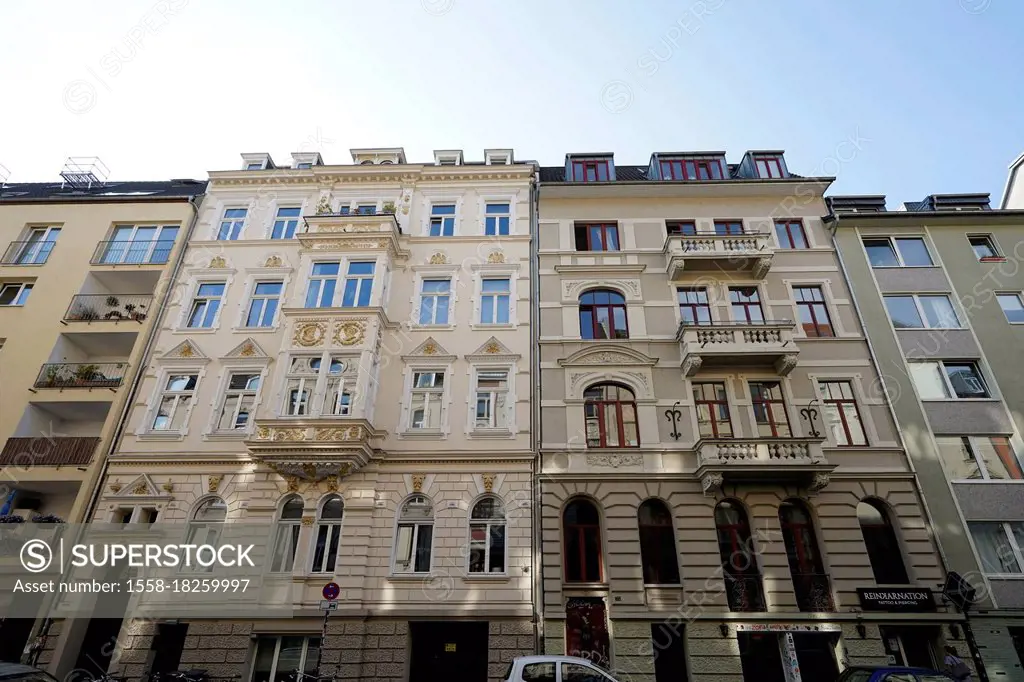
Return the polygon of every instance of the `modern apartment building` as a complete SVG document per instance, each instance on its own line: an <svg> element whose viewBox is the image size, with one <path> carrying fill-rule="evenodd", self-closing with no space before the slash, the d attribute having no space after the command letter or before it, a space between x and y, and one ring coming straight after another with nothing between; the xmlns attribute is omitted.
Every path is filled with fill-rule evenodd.
<svg viewBox="0 0 1024 682"><path fill-rule="evenodd" d="M538 213L539 415L543 650L587 656L633 679L690 680L828 680L849 664L898 662L941 666L941 648L962 618L933 593L945 577L911 469L823 217L829 178L803 178L789 172L782 151L750 151L732 165L721 152L655 153L645 166L617 166L611 153L567 154L564 166L540 168Z"/></svg>
<svg viewBox="0 0 1024 682"><path fill-rule="evenodd" d="M901 430L906 449L915 468L948 569L966 577L978 593L971 624L990 680L1024 681L1024 444L1020 438L1024 427L1024 268L1024 205L992 211L988 194L931 195L922 201L905 203L900 211L887 211L884 197L831 196L828 228L832 231Z"/></svg>
<svg viewBox="0 0 1024 682"><path fill-rule="evenodd" d="M104 166L96 159L69 159L59 183L12 183L0 185L0 421L1 515L5 521L52 523L81 521L144 358L158 309L196 215L197 203L206 188L203 181L108 182ZM33 628L35 602L10 595L0 609L0 660L18 660Z"/></svg>
<svg viewBox="0 0 1024 682"><path fill-rule="evenodd" d="M264 572L287 587L280 598L292 609L253 619L99 620L64 631L52 654L58 674L83 665L68 652L121 632L109 669L135 680L148 673L194 667L255 682L286 679L296 669L335 675L344 680L500 680L511 657L536 650L533 619L531 385L531 224L535 166L514 160L512 149L488 149L482 162L466 162L459 150L441 150L430 163L408 163L402 148L352 149L352 165L324 165L317 153L295 153L290 166L277 166L268 154L244 154L241 170L211 172L208 194L136 396L99 490L94 521L178 524L193 538L228 524L264 524L272 551ZM340 587L323 636L322 588L330 581Z"/></svg>

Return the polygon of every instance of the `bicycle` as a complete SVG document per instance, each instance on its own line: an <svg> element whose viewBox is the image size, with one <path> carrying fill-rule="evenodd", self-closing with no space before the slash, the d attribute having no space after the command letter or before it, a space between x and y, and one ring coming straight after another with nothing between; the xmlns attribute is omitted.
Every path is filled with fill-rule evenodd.
<svg viewBox="0 0 1024 682"><path fill-rule="evenodd" d="M323 675L317 675L306 673L297 669L296 668L289 676L292 682L336 682L337 678L337 671L333 674L329 676Z"/></svg>

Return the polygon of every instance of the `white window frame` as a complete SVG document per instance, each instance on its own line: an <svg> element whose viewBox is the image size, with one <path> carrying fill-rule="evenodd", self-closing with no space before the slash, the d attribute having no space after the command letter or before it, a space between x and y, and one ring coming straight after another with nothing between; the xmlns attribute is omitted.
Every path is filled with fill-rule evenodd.
<svg viewBox="0 0 1024 682"><path fill-rule="evenodd" d="M431 224L433 216L433 207L440 205L454 205L455 209L453 216L444 216L454 218L453 230L452 237L456 237L461 235L462 211L463 197L459 196L446 195L428 196L424 204L424 217L422 229L422 236L429 237L433 239L446 239L450 237L443 235L435 236L431 235Z"/></svg>
<svg viewBox="0 0 1024 682"><path fill-rule="evenodd" d="M395 576L418 576L429 575L435 557L437 530L436 508L431 498L424 493L415 493L403 499L396 510L391 563L391 573ZM429 525L431 528L431 543L427 571L415 571L416 547L421 527ZM423 497L431 506L430 518L402 520L402 508L417 497ZM408 570L399 570L399 544L401 527L412 525L410 537Z"/></svg>
<svg viewBox="0 0 1024 682"><path fill-rule="evenodd" d="M455 280L452 274L447 272L423 273L418 276L416 284L417 293L414 305L414 315L413 324L419 327L442 328L449 328L454 326ZM446 281L448 285L448 291L446 295L448 299L447 312L447 319L443 322L436 321L437 311L436 299L441 297L441 294L433 293L427 294L424 290L425 281ZM427 296L434 298L433 321L429 322L422 322L421 315L423 303Z"/></svg>
<svg viewBox="0 0 1024 682"><path fill-rule="evenodd" d="M57 241L61 232L63 225L33 225L28 227L23 244L15 260L11 265L42 265L46 263L53 247L45 251L45 257L40 258L42 251L40 247L44 244ZM41 238L33 243L31 239L33 234L41 234Z"/></svg>
<svg viewBox="0 0 1024 682"><path fill-rule="evenodd" d="M957 309L952 297L947 293L938 292L936 293L897 293L889 292L883 295L883 306L885 303L885 299L899 297L903 298L910 297L912 300L922 323L922 327L896 327L887 306L885 306L891 324L895 330L961 330L965 328L960 314ZM954 315L957 320L958 326L954 327L935 327L929 326L924 307L921 301L921 297L945 297Z"/></svg>
<svg viewBox="0 0 1024 682"><path fill-rule="evenodd" d="M303 219L302 214L304 206L304 202L283 202L273 206L273 212L270 227L267 236L268 239L276 241L287 241L290 239L295 239ZM282 236L287 230L287 223L295 220L295 232L291 238L283 236L278 238L272 237L278 222L282 222L285 224L282 228ZM281 209L298 209L298 216L283 217L278 215Z"/></svg>
<svg viewBox="0 0 1024 682"><path fill-rule="evenodd" d="M183 314L179 326L179 330L187 330L191 333L198 332L210 332L218 329L223 315L231 282L231 278L202 277L195 280L192 287L187 306L182 306ZM221 284L224 288L219 300L219 305L212 322L209 326L188 326L198 299L200 289L203 284ZM214 300L204 296L204 300Z"/></svg>
<svg viewBox="0 0 1024 682"><path fill-rule="evenodd" d="M352 307L350 308L370 307L374 306L374 283L377 278L379 264L377 259L354 258L346 258L344 272L339 272L341 279L335 293L337 299L335 307ZM370 276L358 274L350 274L348 269L357 264L373 264L373 272ZM353 299L353 306L344 306L344 295L350 281L356 282L356 293ZM367 303L364 307L358 304L363 288L369 286L370 292Z"/></svg>
<svg viewBox="0 0 1024 682"><path fill-rule="evenodd" d="M485 576L502 577L508 575L509 553L508 517L504 501L495 494L486 494L476 499L469 506L469 512L467 516L466 569L467 576L478 577ZM504 528L504 543L505 551L502 571L489 571L491 553L490 532L492 526L500 526ZM471 567L473 543L472 536L472 529L474 525L485 527L484 554L484 571L472 571ZM493 499L500 510L500 517L489 519L474 519L472 515L475 508L479 503L487 499Z"/></svg>
<svg viewBox="0 0 1024 682"><path fill-rule="evenodd" d="M861 245L864 250L866 260L869 268L873 269L878 268L914 268L939 267L936 261L934 251L929 245L927 237L923 234L874 235L870 234L863 234L861 237ZM896 239L917 239L921 240L932 264L926 265L906 265L901 252L896 243ZM898 265L894 266L876 266L872 264L867 253L867 248L863 241L880 241L886 240L895 255Z"/></svg>
<svg viewBox="0 0 1024 682"><path fill-rule="evenodd" d="M972 254L974 251L974 245L970 243L970 239L983 239L987 241L992 250L993 254L990 258L996 259L1003 258L1002 253L997 243L993 234L970 233L966 235L968 243L972 250ZM976 259L981 263L981 259L976 256Z"/></svg>
<svg viewBox="0 0 1024 682"><path fill-rule="evenodd" d="M252 206L248 204L244 205L238 204L226 204L221 208L220 215L213 227L211 238L214 241L238 241L243 239L248 225ZM230 222L233 226L239 222L237 218L228 218L226 214L231 210L241 210L245 211L245 215L241 219L241 224L238 228L238 233L236 237L229 237L225 240L220 238L221 229L224 223Z"/></svg>
<svg viewBox="0 0 1024 682"><path fill-rule="evenodd" d="M1008 324L1015 325L1024 325L1024 320L1016 322L1009 319L1006 309L1003 307L999 297L1014 297L1023 310L1024 308L1024 296L1021 292L1009 291L1003 292L996 292L997 303L999 304L1001 312L1003 313Z"/></svg>
<svg viewBox="0 0 1024 682"><path fill-rule="evenodd" d="M278 327L281 314L282 303L286 298L286 277L281 279L265 278L256 278L251 281L242 311L238 330L272 330ZM257 287L261 284L281 284L281 292L277 296L277 305L270 325L247 326L248 320L253 304L258 300L262 301L260 316L262 320L266 307L266 301L273 300L271 297L257 293Z"/></svg>
<svg viewBox="0 0 1024 682"><path fill-rule="evenodd" d="M478 209L481 217L479 226L480 234L485 237L498 238L508 236L514 236L516 233L516 194L489 194L480 196ZM486 211L487 204L502 203L508 204L509 231L507 235L496 234L492 235L487 235L487 221L488 215Z"/></svg>
<svg viewBox="0 0 1024 682"><path fill-rule="evenodd" d="M323 497L318 503L315 530L311 539L309 569L309 573L315 575L336 575L338 568L338 559L342 553L341 539L346 507L343 496L338 493L332 493ZM342 502L342 514L340 519L324 519L322 515L326 503L336 498ZM327 527L327 535L325 542L324 563L320 570L316 569L315 562L318 537L322 527ZM329 563L331 542L334 537L338 537L338 544L337 551L334 557L334 568L329 570L326 568Z"/></svg>
<svg viewBox="0 0 1024 682"><path fill-rule="evenodd" d="M514 324L513 305L513 276L508 274L483 273L479 278L476 315L473 322L482 327L500 327ZM506 280L508 284L508 322L483 322L483 311L485 307L484 297L492 299L490 307L491 309L492 319L497 319L499 310L498 300L502 294L488 293L483 292L483 284L485 280Z"/></svg>
<svg viewBox="0 0 1024 682"><path fill-rule="evenodd" d="M273 634L261 634L257 635L252 655L255 656L259 646L259 640L272 638L275 640L271 668L269 672L268 680L276 679L278 671L281 644L284 637L303 637L303 643L302 649L299 659L299 670L305 675L307 668L310 639L320 640L320 648L324 645L323 638L319 635L299 633ZM249 682L257 682L251 679L255 671L250 662ZM289 671L288 678L295 679L293 671Z"/></svg>
<svg viewBox="0 0 1024 682"><path fill-rule="evenodd" d="M304 506L304 500L298 494L291 494L286 496L279 502L275 518L273 541L270 550L270 561L269 572L276 574L292 574L295 569L299 546L302 540L302 527L303 512L296 518L289 519L283 518L284 509L291 501L297 501ZM295 543L290 547L291 556L285 560L285 565L278 567L276 562L282 541ZM293 532L298 527L298 533ZM289 549L286 545L284 549Z"/></svg>
<svg viewBox="0 0 1024 682"><path fill-rule="evenodd" d="M1003 484L1024 484L1024 480L1009 478L994 478L990 475L988 466L985 459L979 452L978 448L974 442L978 440L988 440L994 437L1004 438L1004 436L990 436L944 435L935 436L936 446L940 440L958 440L966 443L971 460L976 464L981 475L981 479L963 478L955 478L950 475L950 480L974 483L992 481ZM1019 467L1024 468L1024 463L1017 454L1017 449L1014 445L1012 438L1006 437L1007 443L1016 460ZM939 460L943 462L943 457L940 452Z"/></svg>
<svg viewBox="0 0 1024 682"><path fill-rule="evenodd" d="M373 256L362 257L352 256L333 259L319 259L311 261L306 271L301 303L302 307L309 310L326 307L343 307L345 289L349 280L362 280L358 286L355 301L359 299L358 292L363 286L371 286L368 306L349 306L349 308L368 308L379 304L387 287L386 275L380 258ZM313 276L313 268L319 264L333 264L338 263L338 273L335 277L335 290L329 306L319 306L315 308L306 308L306 303L311 285L314 280L323 281L327 278ZM348 272L350 265L360 263L373 263L373 276L358 275L350 276ZM323 300L322 286L318 292L317 301ZM382 284L377 284L378 279Z"/></svg>
<svg viewBox="0 0 1024 682"><path fill-rule="evenodd" d="M29 296L34 286L34 282L4 282L0 284L0 293L14 287L17 291L11 303L0 305L0 307L23 307L26 303Z"/></svg>
<svg viewBox="0 0 1024 682"><path fill-rule="evenodd" d="M319 353L291 353L286 356L279 414L280 418L309 419L347 417L353 415L355 402L356 388L358 384L358 373L352 374L348 372L354 365L358 370L358 357L330 351ZM290 414L290 381L296 378L306 381L312 381L305 414ZM323 408L326 401L329 384L332 378L337 378L339 383L338 398L349 395L348 412L325 412ZM320 359L320 368L315 376L292 374L291 369L292 361L297 358ZM330 374L331 359L336 357L343 365L341 373L334 375ZM303 389L308 384L302 383Z"/></svg>
<svg viewBox="0 0 1024 682"><path fill-rule="evenodd" d="M259 404L263 385L266 378L264 368L260 367L231 367L225 374L223 382L212 418L211 432L223 434L246 434L252 431L256 416L256 410ZM253 398L248 419L244 427L224 429L220 427L220 417L226 405L229 396L236 395L240 397L251 394ZM245 374L256 375L259 383L256 389L230 389L231 377L237 374ZM234 409L232 424L237 423L238 416L242 402L240 398Z"/></svg>
<svg viewBox="0 0 1024 682"><path fill-rule="evenodd" d="M1024 523L1020 521L999 521L977 520L968 523L968 534L970 541L974 547L978 562L984 576L988 578L1020 580L1024 578L1024 550L1017 541L1011 527L1012 523ZM977 548L977 542L970 527L970 523L999 524L1007 538L1011 550L1020 570L1015 573L987 573L981 560L981 553Z"/></svg>
<svg viewBox="0 0 1024 682"><path fill-rule="evenodd" d="M143 427L145 433L152 434L187 435L191 416L197 402L204 372L201 368L192 366L186 367L168 367L161 372ZM173 422L173 417L180 404L179 398L185 395L192 395L187 407L181 430L169 429L158 429L154 427L163 399L169 394L174 394L175 399L174 406L168 421L169 424ZM188 375L196 375L196 385L191 391L168 391L167 386L171 376Z"/></svg>
<svg viewBox="0 0 1024 682"><path fill-rule="evenodd" d="M470 410L468 415L471 432L480 433L508 433L512 431L514 423L514 413L516 404L514 382L514 368L509 365L476 365L472 367L471 379ZM480 394L479 383L481 374L499 372L505 373L506 388L505 393L505 426L478 426L477 421L477 408ZM496 419L496 391L488 391L491 396L491 415L490 420L493 424Z"/></svg>
<svg viewBox="0 0 1024 682"><path fill-rule="evenodd" d="M343 279L343 274L346 264L346 260L342 259L334 260L327 259L323 260L315 260L311 262L307 271L305 285L303 289L302 307L308 310L314 310L318 308L329 307L336 307L339 296L340 285ZM328 281L333 276L335 283L335 289L331 299L329 306L306 307L311 286L314 281L319 283L317 295L317 302L320 303L323 299L323 282ZM321 264L338 264L338 274L331 276L326 276L314 275L314 268Z"/></svg>
<svg viewBox="0 0 1024 682"><path fill-rule="evenodd" d="M452 373L448 367L435 366L410 368L407 396L408 414L406 424L406 430L415 433L428 433L445 432L447 423L449 410L447 397L450 390L450 383L452 379ZM437 427L414 426L413 397L418 394L426 395L424 410L424 422L435 404L440 412ZM416 378L417 374L434 374L436 383L436 375L441 374L443 378L441 388L434 385L427 387L416 387ZM432 400L430 396L436 396L436 400Z"/></svg>
<svg viewBox="0 0 1024 682"><path fill-rule="evenodd" d="M938 369L944 390L947 395L943 398L929 397L922 397L912 372L908 372L911 382L921 401L962 401L991 400L995 398L994 392L990 383L986 378L977 360L950 360L932 360L909 363L916 365L933 365ZM946 362L950 364L968 364L973 365L987 395L970 398L964 398L958 397L946 370Z"/></svg>

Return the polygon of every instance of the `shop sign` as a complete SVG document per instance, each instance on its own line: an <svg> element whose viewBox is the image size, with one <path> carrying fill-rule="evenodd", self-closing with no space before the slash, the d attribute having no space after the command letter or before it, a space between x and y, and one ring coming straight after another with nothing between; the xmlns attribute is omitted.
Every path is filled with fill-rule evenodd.
<svg viewBox="0 0 1024 682"><path fill-rule="evenodd" d="M918 587L910 588L858 588L857 592L862 608L866 611L887 611L922 612L935 610L935 602L933 593L930 588Z"/></svg>
<svg viewBox="0 0 1024 682"><path fill-rule="evenodd" d="M796 632L841 632L841 626L838 624L806 624L784 623L742 623L735 626L736 632L769 632L773 633Z"/></svg>

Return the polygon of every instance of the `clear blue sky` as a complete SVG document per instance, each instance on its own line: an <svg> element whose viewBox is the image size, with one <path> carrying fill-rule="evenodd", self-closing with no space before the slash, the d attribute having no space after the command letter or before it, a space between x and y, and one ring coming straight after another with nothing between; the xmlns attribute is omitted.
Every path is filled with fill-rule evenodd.
<svg viewBox="0 0 1024 682"><path fill-rule="evenodd" d="M349 147L404 146L411 160L429 160L433 149L460 148L477 160L485 147L514 147L519 157L557 165L568 151L614 151L619 164L645 163L654 150L725 150L734 162L749 148L785 148L790 169L800 174L836 173L835 193L887 193L890 208L933 192L989 192L1000 198L1008 163L1024 150L1024 95L1020 77L1024 56L1024 4L1018 0L585 0L293 0L284 4L267 0L107 0L102 4L60 1L5 5L0 30L0 58L4 64L0 157L14 181L54 180L67 155L100 155L118 180L205 176L205 171L237 167L241 151L268 151L285 162L290 151L319 148L326 162L347 163Z"/></svg>

